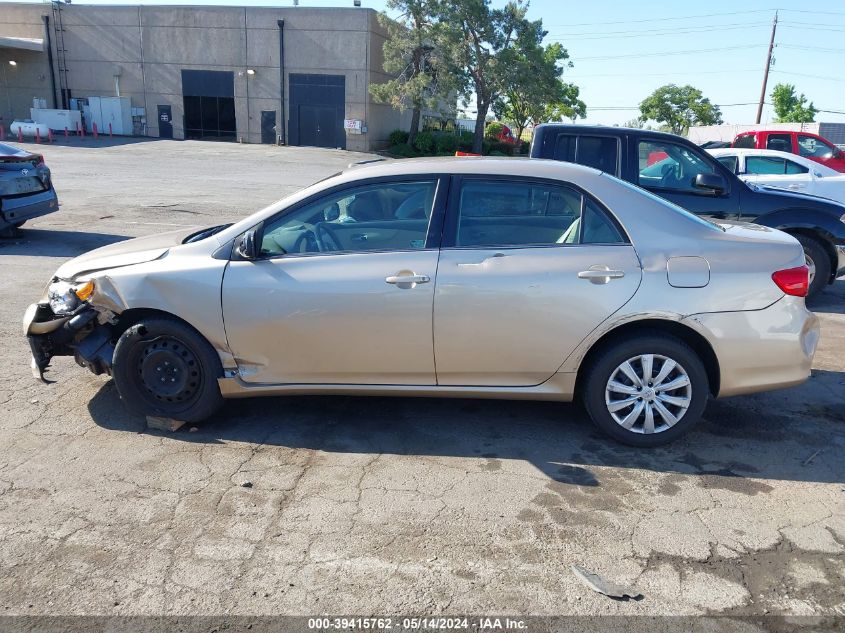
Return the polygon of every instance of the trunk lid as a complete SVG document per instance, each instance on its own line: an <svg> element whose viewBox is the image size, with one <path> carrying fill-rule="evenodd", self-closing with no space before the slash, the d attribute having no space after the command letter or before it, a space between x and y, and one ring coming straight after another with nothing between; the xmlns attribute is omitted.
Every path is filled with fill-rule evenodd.
<svg viewBox="0 0 845 633"><path fill-rule="evenodd" d="M0 197L12 197L34 193L39 193L49 189L49 171L44 164L43 159L40 155L33 154L5 145L0 144Z"/></svg>

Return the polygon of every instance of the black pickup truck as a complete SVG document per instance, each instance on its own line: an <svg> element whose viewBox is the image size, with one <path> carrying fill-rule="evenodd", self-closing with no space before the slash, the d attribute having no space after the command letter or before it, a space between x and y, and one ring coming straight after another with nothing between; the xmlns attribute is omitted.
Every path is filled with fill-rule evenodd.
<svg viewBox="0 0 845 633"><path fill-rule="evenodd" d="M612 127L557 124L544 124L536 127L530 151L530 157L574 162L596 168L639 186L690 211L713 220L747 221L779 229L791 234L803 245L810 270L810 297L845 273L845 206L823 198L745 183L713 157L686 139L675 135L647 130Z"/></svg>

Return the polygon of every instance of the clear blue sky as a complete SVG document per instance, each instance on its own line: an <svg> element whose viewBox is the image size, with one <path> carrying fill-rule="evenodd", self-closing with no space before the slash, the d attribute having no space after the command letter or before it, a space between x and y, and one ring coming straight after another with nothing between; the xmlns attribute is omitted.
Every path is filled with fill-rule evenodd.
<svg viewBox="0 0 845 633"><path fill-rule="evenodd" d="M575 66L567 71L568 79L578 84L588 108L588 123L618 124L637 116L637 103L664 83L693 84L722 109L726 123L753 123L774 12L780 8L773 67L767 92L778 82L791 82L820 108L840 113L819 113L816 120L845 122L845 3L840 0L816 0L808 4L773 0L712 0L706 3L669 3L664 0L592 0L575 2L568 0L531 0L529 17L542 19L550 40L562 41ZM140 4L196 4L273 6L291 6L294 0L156 0ZM353 0L300 0L300 6L350 6ZM74 0L74 4L139 4L137 0ZM383 10L385 0L362 0L363 6ZM772 108L766 105L763 115L764 122L772 118ZM494 0L500 6L505 0Z"/></svg>

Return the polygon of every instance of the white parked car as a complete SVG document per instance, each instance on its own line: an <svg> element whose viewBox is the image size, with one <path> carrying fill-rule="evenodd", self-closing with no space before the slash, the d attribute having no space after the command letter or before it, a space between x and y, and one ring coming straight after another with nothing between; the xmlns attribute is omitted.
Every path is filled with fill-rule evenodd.
<svg viewBox="0 0 845 633"><path fill-rule="evenodd" d="M47 138L49 134L49 128L46 124L38 123L30 119L16 119L10 124L9 129L11 135L16 136L20 133L22 136L35 137L37 133L42 138Z"/></svg>
<svg viewBox="0 0 845 633"><path fill-rule="evenodd" d="M798 155L781 151L760 149L721 148L706 150L746 182L810 194L830 199L845 204L845 174Z"/></svg>

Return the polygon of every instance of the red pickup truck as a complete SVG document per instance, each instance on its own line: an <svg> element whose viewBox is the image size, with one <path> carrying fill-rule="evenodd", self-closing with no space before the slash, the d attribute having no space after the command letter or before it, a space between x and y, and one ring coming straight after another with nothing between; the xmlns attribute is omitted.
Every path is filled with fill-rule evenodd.
<svg viewBox="0 0 845 633"><path fill-rule="evenodd" d="M765 149L782 151L797 154L841 172L845 172L845 154L832 143L819 135L807 132L799 132L784 130L762 131L758 130L740 133L735 138L731 146L735 148Z"/></svg>

